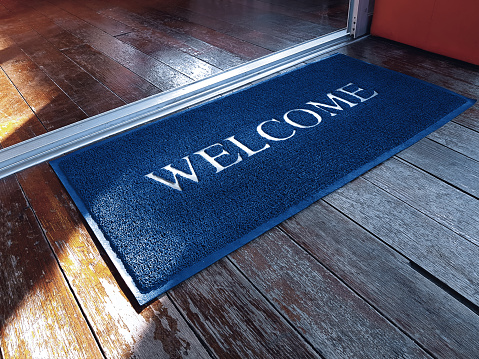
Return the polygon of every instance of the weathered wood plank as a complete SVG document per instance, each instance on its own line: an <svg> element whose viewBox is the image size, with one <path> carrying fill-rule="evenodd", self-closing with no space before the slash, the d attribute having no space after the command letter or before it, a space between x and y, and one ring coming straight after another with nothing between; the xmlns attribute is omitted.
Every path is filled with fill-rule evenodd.
<svg viewBox="0 0 479 359"><path fill-rule="evenodd" d="M274 229L230 255L233 261L254 285L273 303L322 355L327 358L352 358L409 357L414 358L429 357L420 347L379 314L312 257L278 229Z"/></svg>
<svg viewBox="0 0 479 359"><path fill-rule="evenodd" d="M462 154L431 140L426 138L398 154L398 157L412 164L450 184L479 199L479 162L463 155Z"/></svg>
<svg viewBox="0 0 479 359"><path fill-rule="evenodd" d="M54 173L46 163L24 171L18 174L19 181L38 219L70 285L78 300L107 358L176 358L181 357L210 358L206 351L167 297L162 297L138 313L139 308L134 308L131 303L132 297L126 297L116 279L103 259L93 240L89 234L76 208Z"/></svg>
<svg viewBox="0 0 479 359"><path fill-rule="evenodd" d="M479 200L467 194L416 168L397 159L393 158L388 161L376 167L364 175L364 178L429 217L479 246Z"/></svg>
<svg viewBox="0 0 479 359"><path fill-rule="evenodd" d="M192 80L188 77L182 74L163 63L145 54L113 37L84 21L74 16L60 8L44 1L39 1L32 4L38 11L48 17L59 26L86 42L91 46L145 79L162 90L166 90L190 83Z"/></svg>
<svg viewBox="0 0 479 359"><path fill-rule="evenodd" d="M85 113L35 64L13 41L0 33L0 46L5 47L0 53L0 58L1 66L6 74L14 84L21 95L35 113L36 116L47 130L52 130L75 122L83 119L87 117Z"/></svg>
<svg viewBox="0 0 479 359"><path fill-rule="evenodd" d="M110 58L88 45L84 44L77 47L71 47L62 51L66 55L85 70L127 103L133 102L156 94L161 93L160 89Z"/></svg>
<svg viewBox="0 0 479 359"><path fill-rule="evenodd" d="M57 49L35 31L32 30L20 33L11 33L10 36L35 63L89 116L95 115L120 106L125 105L122 100L76 64Z"/></svg>
<svg viewBox="0 0 479 359"><path fill-rule="evenodd" d="M316 9L313 11L309 11L296 3L292 6L279 5L276 3L269 3L257 0L253 1L245 0L233 0L234 2L257 9L268 12L272 12L293 17L303 20L312 22L329 27L329 31L346 27L348 12L348 1L321 1L319 4L322 9ZM321 34L317 34L318 37Z"/></svg>
<svg viewBox="0 0 479 359"><path fill-rule="evenodd" d="M193 325L207 344L218 358L319 358L319 356L289 324L278 314L237 270L226 259L222 259L171 290L169 294L185 316Z"/></svg>
<svg viewBox="0 0 479 359"><path fill-rule="evenodd" d="M237 55L244 59L250 60L255 59L270 53L273 50L268 50L265 46L261 46L232 35L227 34L222 31L216 29L212 29L203 25L178 16L169 15L164 12L154 8L148 7L132 8L133 4L126 7L128 11L136 13L144 18L148 21L149 26L154 23L158 23L160 27L154 27L161 31L165 26L179 33L188 35L222 49Z"/></svg>
<svg viewBox="0 0 479 359"><path fill-rule="evenodd" d="M132 28L125 24L95 11L86 6L82 3L75 2L73 1L63 0L60 2L56 2L55 4L75 16L104 31L110 35L115 36L127 33L133 31Z"/></svg>
<svg viewBox="0 0 479 359"><path fill-rule="evenodd" d="M453 121L466 127L479 132L479 105L476 101L476 104L465 112L459 116L454 119Z"/></svg>
<svg viewBox="0 0 479 359"><path fill-rule="evenodd" d="M477 290L477 284L479 280L479 271L477 267L477 258L479 258L479 247L467 240L396 198L362 178L358 178L327 196L324 200L333 206L401 253L415 263L476 305L479 305L479 294Z"/></svg>
<svg viewBox="0 0 479 359"><path fill-rule="evenodd" d="M0 69L0 145L4 148L46 132L45 128L41 124L25 101L23 99L2 69Z"/></svg>
<svg viewBox="0 0 479 359"><path fill-rule="evenodd" d="M43 235L32 210L28 205L14 176L0 179L0 288L0 346L5 358L104 358L65 280L53 254Z"/></svg>
<svg viewBox="0 0 479 359"><path fill-rule="evenodd" d="M454 73L445 74L441 72L439 64L443 61L451 61L445 57L437 55L433 55L421 50L389 41L377 38L372 38L371 40L360 44L358 43L347 46L340 49L338 51L374 64L397 71L446 88L472 98L478 98L479 94L479 88L476 84L478 76L477 68L474 70L471 65L458 61L454 61L454 66L449 65ZM430 56L435 59L429 67L420 67L420 60ZM416 55L418 59L416 62L408 60ZM471 77L475 79L471 84Z"/></svg>
<svg viewBox="0 0 479 359"><path fill-rule="evenodd" d="M455 123L448 123L428 136L431 139L441 144L467 156L479 162L479 132L478 132ZM477 120L479 123L479 116Z"/></svg>
<svg viewBox="0 0 479 359"><path fill-rule="evenodd" d="M296 241L355 291L363 297L389 319L437 358L475 358L479 349L479 316L466 307L412 268L409 261L323 201L319 201L279 226Z"/></svg>
<svg viewBox="0 0 479 359"><path fill-rule="evenodd" d="M117 7L113 7L102 11L103 13L127 24L135 29L135 31L118 37L117 38L147 53L147 51L158 51L160 48L149 48L149 46L159 46L163 45L183 52L223 70L244 63L248 58L245 60L240 56L200 40L184 32L176 31L155 21L150 21L136 14Z"/></svg>

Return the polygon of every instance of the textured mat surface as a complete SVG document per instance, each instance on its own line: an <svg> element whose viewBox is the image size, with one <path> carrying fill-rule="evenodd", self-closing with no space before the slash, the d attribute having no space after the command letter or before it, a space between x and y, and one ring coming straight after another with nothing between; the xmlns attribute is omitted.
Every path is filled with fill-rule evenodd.
<svg viewBox="0 0 479 359"><path fill-rule="evenodd" d="M474 101L433 85L338 54L203 105L163 119L72 153L51 163L69 192L140 304L147 302L329 193L432 132L472 105Z"/></svg>

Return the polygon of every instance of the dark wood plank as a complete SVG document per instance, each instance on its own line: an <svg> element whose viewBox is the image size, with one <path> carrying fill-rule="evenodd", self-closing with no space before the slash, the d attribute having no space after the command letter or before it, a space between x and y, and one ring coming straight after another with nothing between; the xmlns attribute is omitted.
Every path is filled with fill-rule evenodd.
<svg viewBox="0 0 479 359"><path fill-rule="evenodd" d="M163 34L153 30L145 30L140 32L135 32L127 34L121 37L120 40L159 60L190 77L195 80L198 80L221 72L219 68L212 65L205 61L180 50L166 43L168 41L161 41ZM223 63L222 67L227 68Z"/></svg>
<svg viewBox="0 0 479 359"><path fill-rule="evenodd" d="M144 19L144 25L151 27L160 31L170 33L171 31L194 38L208 44L234 54L245 60L252 60L271 53L271 51L264 47L256 45L247 41L241 39L201 25L191 22L186 19L177 16L176 18L158 10L149 8L146 10L142 8L132 9L135 11L129 11L130 5L126 12L132 12L137 11L140 16ZM115 17L119 10L116 8L101 12ZM170 20L166 23L165 18Z"/></svg>
<svg viewBox="0 0 479 359"><path fill-rule="evenodd" d="M222 259L178 286L169 292L173 300L199 333L201 337L207 344L218 358L320 358L304 340L264 299L251 285L245 278L240 275L226 259Z"/></svg>
<svg viewBox="0 0 479 359"><path fill-rule="evenodd" d="M59 2L54 3L71 14L81 19L113 36L115 36L127 33L133 31L133 29L127 25L123 23L106 16L93 10L81 3L73 1L63 0Z"/></svg>
<svg viewBox="0 0 479 359"><path fill-rule="evenodd" d="M472 243L418 211L412 208L407 204L362 178L358 178L327 196L325 200L343 213L404 255L408 259L415 263L476 305L479 305L479 295L477 291L477 284L479 280L479 273L474 270L479 254L479 247ZM429 205L434 207L434 202Z"/></svg>
<svg viewBox="0 0 479 359"><path fill-rule="evenodd" d="M102 10L106 14L133 27L136 31L116 37L148 54L153 54L161 50L168 49L175 49L183 52L223 70L246 62L242 57L198 39L184 32L176 31L155 21L149 21L137 14L129 12L117 7ZM183 54L178 53L183 58ZM265 50L264 53L269 53Z"/></svg>
<svg viewBox="0 0 479 359"><path fill-rule="evenodd" d="M479 162L463 155L462 154L429 139L425 139L398 154L398 157L416 166L442 180L479 199Z"/></svg>
<svg viewBox="0 0 479 359"><path fill-rule="evenodd" d="M34 112L37 117L47 130L53 130L88 117L26 54L9 38L0 33L0 44L5 48L0 53L0 58L1 66L5 73L14 84L18 91Z"/></svg>
<svg viewBox="0 0 479 359"><path fill-rule="evenodd" d="M375 308L410 336L436 358L474 358L479 350L479 316L412 268L408 260L386 245L323 201L319 201L290 219L282 223L280 227L296 240L304 248ZM341 310L331 313L345 313Z"/></svg>
<svg viewBox="0 0 479 359"><path fill-rule="evenodd" d="M66 55L85 70L127 103L133 102L162 92L159 88L137 75L122 65L101 53L87 44L76 47L71 47L62 51Z"/></svg>
<svg viewBox="0 0 479 359"><path fill-rule="evenodd" d="M10 2L8 7L16 11L23 10L22 13L31 14L26 18L22 15L21 21L40 33L43 37L54 45L59 50L77 63L80 67L102 83L126 102L132 102L152 95L161 92L158 88L98 51L85 44L83 41L62 29L49 19L31 8L21 4ZM64 33L69 34L70 37L66 37Z"/></svg>
<svg viewBox="0 0 479 359"><path fill-rule="evenodd" d="M275 38L298 43L331 32L331 28L314 23L271 11L265 11L258 8L254 8L246 6L238 2L231 1L227 1L219 3L211 0L205 0L200 3L185 1L175 2L175 13L180 6L192 13L187 18L193 21L206 21L205 18L215 20L208 23L218 25L218 18L222 21L221 29L232 35L239 36L254 31L256 35L260 37L265 35Z"/></svg>
<svg viewBox="0 0 479 359"><path fill-rule="evenodd" d="M14 0L2 0L0 3L4 9L8 9L8 18L16 22L24 24L26 28L35 29L39 34L48 39L53 45L59 49L67 48L71 46L77 46L83 44L83 41L57 26L49 19L36 11L32 8L27 3Z"/></svg>
<svg viewBox="0 0 479 359"><path fill-rule="evenodd" d="M340 281L308 253L298 246L286 235L278 229L274 229L230 255L234 262L253 284L289 320L324 357L331 358L337 357L356 358L365 356L370 358L393 357L403 357L424 358L429 357L420 347L407 337Z"/></svg>
<svg viewBox="0 0 479 359"><path fill-rule="evenodd" d="M182 74L163 63L156 60L86 22L74 16L62 9L52 4L45 1L39 1L31 4L38 11L48 17L58 25L84 41L94 48L148 81L162 90L166 90L177 87L192 82L190 78Z"/></svg>
<svg viewBox="0 0 479 359"><path fill-rule="evenodd" d="M477 86L478 70L471 65L460 61L453 61L443 56L437 55L433 55L425 51L378 38L373 38L369 41L353 44L351 46L343 47L339 51L346 54L383 67L392 69L405 74L449 89L465 96L473 98L478 98L479 94L479 87ZM420 66L421 60L430 57L429 66ZM450 66L450 73L443 73L442 68Z"/></svg>
<svg viewBox="0 0 479 359"><path fill-rule="evenodd" d="M0 145L4 148L44 133L47 131L41 124L38 119L16 89L4 72L0 69Z"/></svg>
<svg viewBox="0 0 479 359"><path fill-rule="evenodd" d="M219 33L232 39L237 39L244 42L272 51L278 51L302 42L302 40L296 37L287 35L287 32L283 31L284 35L280 37L276 34L265 33L253 28L249 28L244 26L224 21L225 12L219 12L205 12L205 8L198 6L195 12L187 9L175 6L169 7L143 13L142 16L154 20L161 21L166 25L176 29L184 29L196 37L201 36L207 36L209 42Z"/></svg>
<svg viewBox="0 0 479 359"><path fill-rule="evenodd" d="M312 11L308 11L303 8L298 6L293 2L294 6L292 8L291 3L285 4L289 6L279 5L276 3L269 3L259 0L255 0L251 1L247 0L231 0L240 4L267 12L272 12L319 24L328 27L330 32L334 29L346 28L349 4L349 1L324 1L318 2L319 8Z"/></svg>
<svg viewBox="0 0 479 359"><path fill-rule="evenodd" d="M89 117L126 104L121 99L112 92L57 49L35 31L31 30L20 33L11 33L11 37L26 54L77 104Z"/></svg>
<svg viewBox="0 0 479 359"><path fill-rule="evenodd" d="M22 357L41 358L104 358L65 280L53 254L38 225L34 213L26 201L14 175L0 180L0 261L1 265L0 278L0 348L5 358L18 358Z"/></svg>
<svg viewBox="0 0 479 359"><path fill-rule="evenodd" d="M199 341L167 297L162 297L138 313L140 309L132 306L133 299L125 295L114 276L105 262L85 226L78 211L51 168L45 163L18 173L19 182L40 223L66 277L106 356L113 358L176 358L189 355L196 358L210 358Z"/></svg>

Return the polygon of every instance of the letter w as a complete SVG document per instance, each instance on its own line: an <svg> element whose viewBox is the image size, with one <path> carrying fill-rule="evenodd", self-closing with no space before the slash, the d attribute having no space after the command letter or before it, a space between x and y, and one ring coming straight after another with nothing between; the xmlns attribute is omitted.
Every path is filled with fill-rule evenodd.
<svg viewBox="0 0 479 359"><path fill-rule="evenodd" d="M328 93L327 96L331 101L335 105L330 105L321 103L313 102L307 102L308 105L311 105L330 113L331 116L335 116L338 114L329 111L323 108L323 107L333 109L340 111L344 109L338 104L337 100L341 101L347 104L351 107L353 107L357 105L357 104L350 102L331 93Z"/></svg>
<svg viewBox="0 0 479 359"><path fill-rule="evenodd" d="M153 172L144 176L152 179L168 186L178 191L182 191L177 178L178 175L198 183L198 178L191 164L190 160L187 156L183 158L187 161L191 173L186 173L182 171L172 167L171 168L171 164L164 167L162 169L166 170L172 173L175 180L175 182L171 182L153 174Z"/></svg>

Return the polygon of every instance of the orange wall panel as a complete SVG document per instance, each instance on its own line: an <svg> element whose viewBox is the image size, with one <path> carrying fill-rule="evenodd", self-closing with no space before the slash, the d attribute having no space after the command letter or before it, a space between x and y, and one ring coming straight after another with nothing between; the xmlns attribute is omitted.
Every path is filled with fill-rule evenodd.
<svg viewBox="0 0 479 359"><path fill-rule="evenodd" d="M403 0L399 1L381 0L376 0L371 30L371 34L417 47L426 50L479 65L479 32L477 28L479 16L479 0Z"/></svg>

